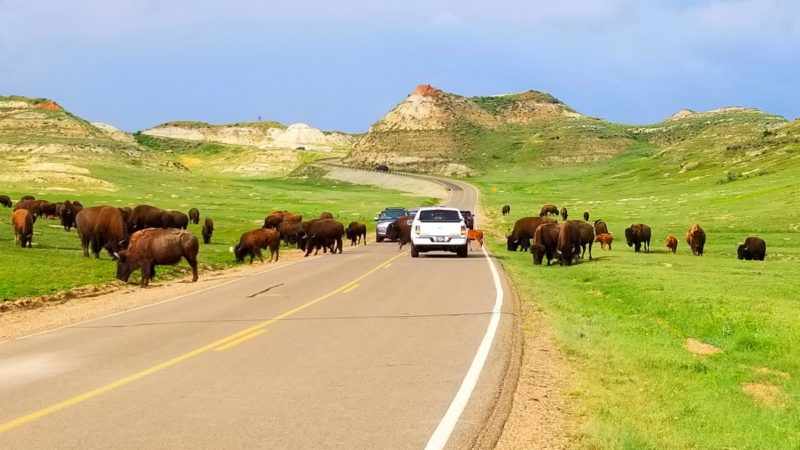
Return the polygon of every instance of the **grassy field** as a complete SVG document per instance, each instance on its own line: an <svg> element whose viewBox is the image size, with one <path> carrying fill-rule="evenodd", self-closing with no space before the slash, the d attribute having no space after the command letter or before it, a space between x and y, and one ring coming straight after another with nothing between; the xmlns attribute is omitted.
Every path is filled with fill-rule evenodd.
<svg viewBox="0 0 800 450"><path fill-rule="evenodd" d="M484 162L486 175L469 180L480 187L494 237L489 243L504 265L522 299L530 307L542 307L553 322L559 344L576 374L571 383L570 401L577 405L576 446L581 448L664 449L698 448L773 449L800 448L800 324L797 320L800 294L800 183L800 145L787 141L787 145L749 158L729 154L728 163L704 163L697 147L685 146L665 153L652 144L639 142L609 161L578 166L537 169L505 160ZM507 252L503 238L518 217L536 215L545 202L569 208L571 219L581 219L584 211L590 211L591 220L605 218L615 239L612 252L593 247L595 259L570 267L532 265L531 254ZM639 255L625 245L624 228L637 221L649 224L653 230L652 253ZM752 233L768 241L766 262L737 261L736 246ZM693 257L683 236L694 222L702 224L708 235L705 257ZM716 346L723 352L703 357L689 352L684 345L689 338ZM678 254L667 254L663 242L669 233L679 238ZM504 218L499 214L502 204L511 204L512 214ZM529 154L543 153L533 145ZM699 162L690 165L693 154Z"/></svg>
<svg viewBox="0 0 800 450"><path fill-rule="evenodd" d="M153 204L164 208L185 211L195 206L201 211L201 220L207 216L213 219L216 227L211 245L201 245L200 265L206 268L219 268L235 264L229 248L237 242L241 233L261 226L267 213L275 209L285 209L303 214L304 218L314 218L324 211L331 211L336 218L346 224L354 220L362 221L373 227L371 219L377 211L403 201L409 205L434 203L433 199L410 196L398 192L311 177L304 179L277 177L249 177L213 174L207 172L165 171L131 168L120 169L107 166L91 166L92 176L111 182L117 190L113 193L101 190L76 192L66 191L63 185L32 190L20 184L0 184L0 191L16 199L26 194L53 201L79 200L86 206L105 204L120 206L134 206L138 204ZM55 294L79 286L114 282L115 266L105 251L99 260L83 258L79 239L75 231L66 233L55 220L40 219L36 222L33 249L25 249L15 246L10 221L11 209L2 209L0 216L0 300ZM185 262L175 267L159 268L159 277L181 275L189 271ZM201 225L190 225L189 230L199 236Z"/></svg>

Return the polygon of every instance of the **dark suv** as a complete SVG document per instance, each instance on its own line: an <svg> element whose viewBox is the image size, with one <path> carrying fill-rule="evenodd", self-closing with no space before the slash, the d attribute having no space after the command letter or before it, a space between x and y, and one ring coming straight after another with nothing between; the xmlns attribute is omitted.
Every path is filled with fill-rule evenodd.
<svg viewBox="0 0 800 450"><path fill-rule="evenodd" d="M474 229L474 217L471 211L465 210L461 211L460 212L464 219L466 224L467 228L471 230Z"/></svg>

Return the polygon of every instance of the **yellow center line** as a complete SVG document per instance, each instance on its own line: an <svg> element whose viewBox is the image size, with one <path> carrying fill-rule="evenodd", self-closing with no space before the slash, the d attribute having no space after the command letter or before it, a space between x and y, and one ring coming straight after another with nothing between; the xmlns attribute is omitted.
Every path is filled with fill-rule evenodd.
<svg viewBox="0 0 800 450"><path fill-rule="evenodd" d="M352 291L358 287L359 285L356 283L354 284L342 291L342 293L347 293Z"/></svg>
<svg viewBox="0 0 800 450"><path fill-rule="evenodd" d="M229 342L216 348L215 347L215 351L223 351L240 344L256 337L266 332L266 329L260 329L237 339Z"/></svg>
<svg viewBox="0 0 800 450"><path fill-rule="evenodd" d="M386 264L381 268L386 269L391 266L391 263L388 263Z"/></svg>
<svg viewBox="0 0 800 450"><path fill-rule="evenodd" d="M196 356L246 337L255 337L249 335L322 301L327 299L341 292L381 269L384 263L382 263L353 280L330 292L273 318L247 328L221 339L131 375L63 401L43 408L0 425L0 434L83 402L173 366ZM386 264L408 254L404 252L389 259Z"/></svg>

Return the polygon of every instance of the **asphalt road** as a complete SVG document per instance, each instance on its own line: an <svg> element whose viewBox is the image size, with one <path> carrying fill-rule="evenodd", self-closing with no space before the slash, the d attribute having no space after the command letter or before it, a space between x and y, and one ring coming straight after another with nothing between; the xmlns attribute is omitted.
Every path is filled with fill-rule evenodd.
<svg viewBox="0 0 800 450"><path fill-rule="evenodd" d="M0 344L0 448L230 448L442 448L463 448L471 444L491 413L508 364L513 324L510 296L499 296L495 279L508 294L503 277L494 277L484 253L474 250L467 259L429 254L412 260L406 246L400 252L396 243L375 243L371 234L369 245L346 249L345 253L304 260L152 306ZM477 196L473 188L452 182L450 205L474 210Z"/></svg>

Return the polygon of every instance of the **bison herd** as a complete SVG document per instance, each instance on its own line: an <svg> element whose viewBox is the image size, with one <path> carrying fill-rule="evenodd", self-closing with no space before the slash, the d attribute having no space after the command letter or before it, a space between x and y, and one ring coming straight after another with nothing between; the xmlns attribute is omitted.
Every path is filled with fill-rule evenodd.
<svg viewBox="0 0 800 450"><path fill-rule="evenodd" d="M599 241L602 249L611 251L613 238L604 220L599 219L590 224L588 211L583 213L584 220L568 220L568 209L548 204L541 207L539 216L524 217L517 220L507 237L507 251L529 251L533 258L533 264L541 265L546 258L548 266L554 258L560 265L568 266L584 258L588 247L589 260L592 260L592 244ZM624 230L627 245L634 248L635 252L643 251L649 253L652 234L650 226L640 223L634 223ZM764 260L766 253L766 243L758 237L748 237L744 244L738 246L737 255L740 260ZM699 224L693 224L686 233L686 240L693 255L703 256L706 240L706 233ZM678 239L670 235L664 240L668 251L673 253L677 251ZM504 216L510 212L510 205L504 205L500 211ZM550 216L559 216L564 220L560 223Z"/></svg>
<svg viewBox="0 0 800 450"><path fill-rule="evenodd" d="M104 249L117 264L116 278L126 282L135 270L141 270L141 286L146 286L154 275L156 265L173 265L185 259L193 271L193 281L198 280L197 261L199 246L197 237L187 230L190 224L201 224L200 210L192 207L187 214L180 211L163 209L152 205L139 205L133 208L104 205L85 207L77 200L54 203L28 196L24 197L14 204L8 196L0 194L0 205L13 208L11 222L17 244L31 249L36 219L43 217L60 220L65 232L76 228L84 256L98 258ZM352 245L366 244L366 224L352 221L346 228L328 212L322 213L319 219L303 220L303 216L285 211L273 211L265 218L263 227L242 233L237 245L230 248L239 263L249 256L250 264L256 258L263 262L261 250L270 249L270 261L278 261L281 240L284 246L295 245L309 256L313 250L315 256L321 248L324 253L341 253L345 235ZM201 233L204 244L210 244L215 228L213 220L206 216L202 222Z"/></svg>

